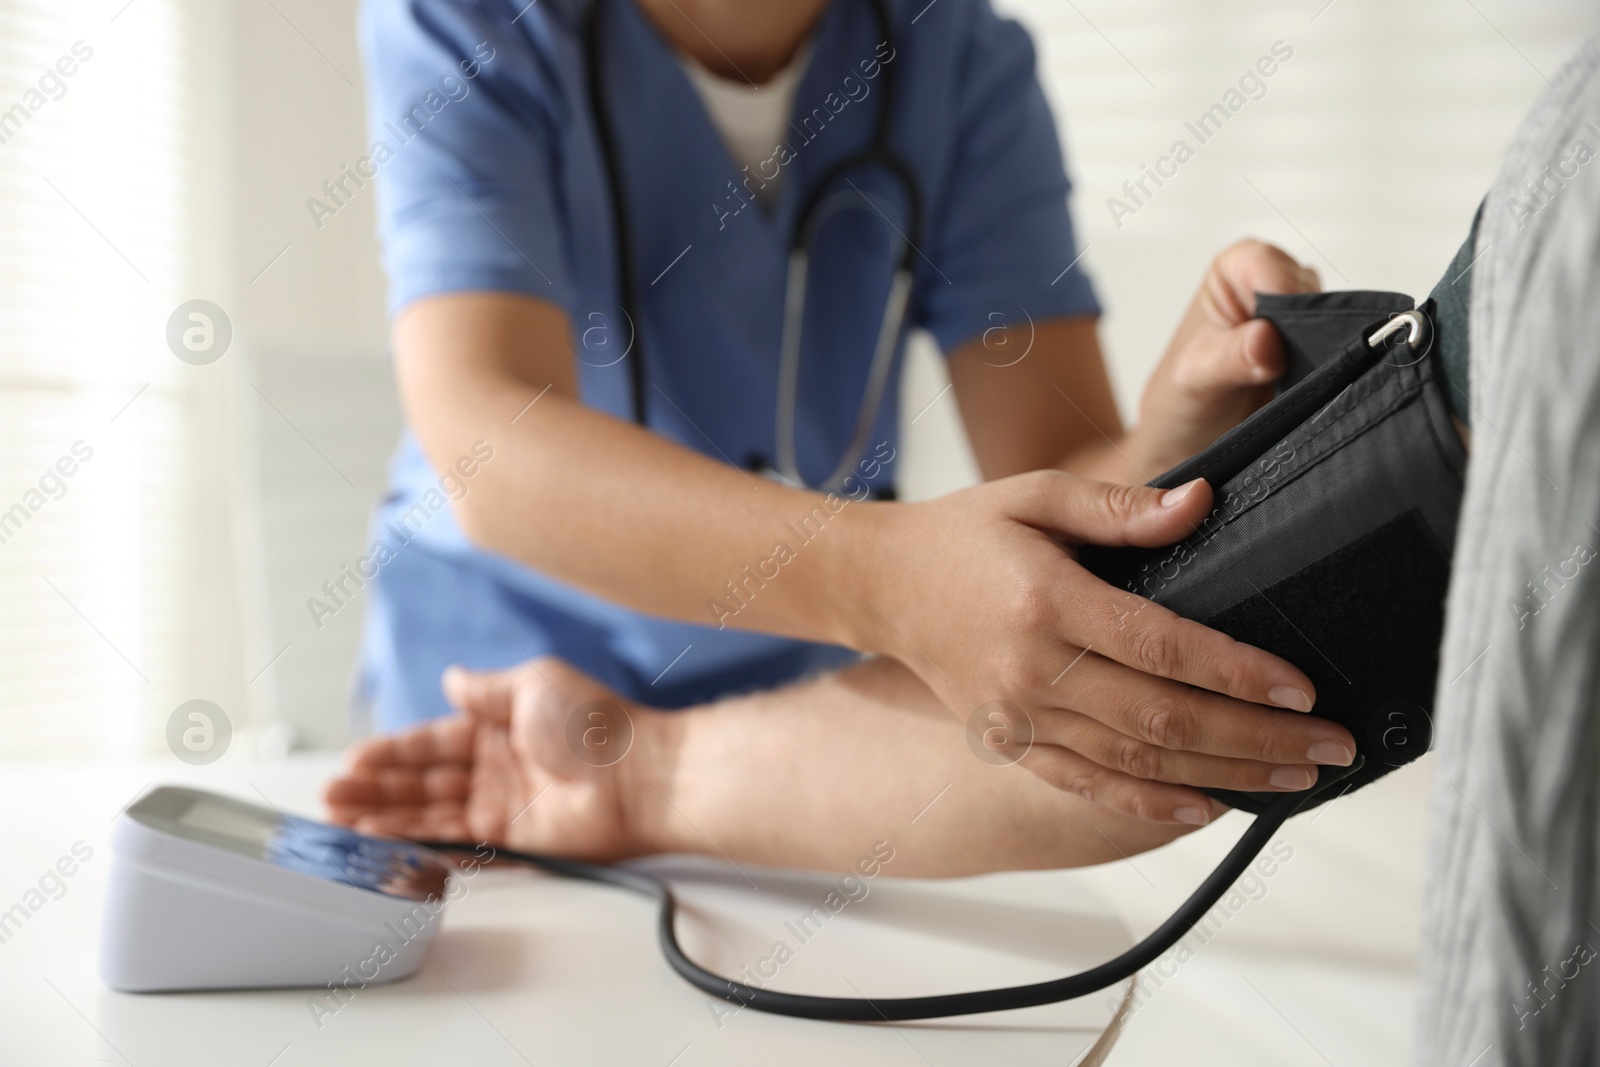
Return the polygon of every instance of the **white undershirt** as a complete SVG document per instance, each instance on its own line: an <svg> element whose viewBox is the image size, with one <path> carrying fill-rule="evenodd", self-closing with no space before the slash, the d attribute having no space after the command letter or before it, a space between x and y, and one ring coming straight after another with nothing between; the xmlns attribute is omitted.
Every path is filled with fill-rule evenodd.
<svg viewBox="0 0 1600 1067"><path fill-rule="evenodd" d="M759 166L774 155L778 145L786 140L785 133L792 111L794 98L811 54L811 45L808 41L796 53L790 63L759 87L723 78L709 71L691 57L679 54L679 61L700 98L711 121L738 167L748 167L750 175L757 177L749 186L764 207L771 204L777 193L778 181L765 177L775 169L770 165L763 170Z"/></svg>

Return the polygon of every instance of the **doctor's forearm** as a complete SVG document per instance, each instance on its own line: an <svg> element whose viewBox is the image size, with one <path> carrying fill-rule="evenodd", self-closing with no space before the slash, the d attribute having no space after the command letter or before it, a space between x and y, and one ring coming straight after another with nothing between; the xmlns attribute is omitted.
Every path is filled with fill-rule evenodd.
<svg viewBox="0 0 1600 1067"><path fill-rule="evenodd" d="M1099 340L1095 317L1082 316L1039 321L1019 337L990 331L952 353L947 365L973 451L986 480L1051 467L1088 479L1126 485L1141 485L1171 465L1172 457L1156 454L1149 434L1124 429Z"/></svg>
<svg viewBox="0 0 1600 1067"><path fill-rule="evenodd" d="M877 505L792 489L713 460L578 402L570 352L560 351L568 366L536 354L519 364L530 337L542 337L549 348L565 348L567 328L549 304L486 294L467 294L412 306L395 323L396 372L407 415L427 455L443 470L481 439L494 449L494 461L481 466L466 495L453 505L458 521L472 541L609 600L665 617L861 646L848 605L855 552L851 533L863 512Z"/></svg>
<svg viewBox="0 0 1600 1067"><path fill-rule="evenodd" d="M845 531L855 517L849 512L874 505L852 502L835 513L821 495L787 488L704 457L561 396L546 395L510 427L493 463L482 468L479 485L457 505L458 520L474 542L612 601L664 617L842 643L854 637L840 627L835 606L852 569ZM508 420L535 397L531 390L507 390L497 412Z"/></svg>

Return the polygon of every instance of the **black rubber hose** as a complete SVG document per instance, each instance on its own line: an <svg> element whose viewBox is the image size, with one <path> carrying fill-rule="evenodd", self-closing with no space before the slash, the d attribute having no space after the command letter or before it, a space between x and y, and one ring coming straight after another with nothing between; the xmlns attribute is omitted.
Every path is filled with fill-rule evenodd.
<svg viewBox="0 0 1600 1067"><path fill-rule="evenodd" d="M1074 975L1043 982L981 991L885 999L816 996L759 989L713 973L691 960L679 945L675 930L676 901L670 888L660 879L630 869L499 848L496 856L513 859L561 876L611 885L657 899L660 907L658 930L662 952L675 972L703 992L762 1012L823 1020L848 1021L901 1021L945 1017L1018 1009L1060 1002L1094 993L1133 975L1158 958L1188 932L1227 891L1277 831L1296 811L1359 770L1365 760L1359 757L1347 768L1321 768L1317 785L1305 792L1285 794L1260 813L1218 866L1174 914L1138 944L1109 961ZM456 842L420 841L423 846L442 851L475 850L478 846Z"/></svg>

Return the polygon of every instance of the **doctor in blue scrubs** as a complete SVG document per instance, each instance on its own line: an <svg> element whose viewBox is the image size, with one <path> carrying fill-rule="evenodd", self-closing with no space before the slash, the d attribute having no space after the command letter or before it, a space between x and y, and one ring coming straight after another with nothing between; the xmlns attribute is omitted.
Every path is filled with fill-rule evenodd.
<svg viewBox="0 0 1600 1067"><path fill-rule="evenodd" d="M1218 810L1192 786L1296 790L1354 751L1340 727L1306 716L1316 694L1297 668L1098 582L1072 560L1077 542L1165 544L1186 534L1211 506L1204 482L1164 493L1133 487L1204 446L1265 400L1284 360L1270 327L1250 321L1254 291L1313 289L1316 278L1278 249L1247 241L1218 256L1145 394L1135 428L1121 425L1095 337L1099 306L1074 239L1062 153L1026 31L978 0L367 0L361 17L373 144L357 170L376 179L396 376L407 421L372 528L361 689L382 732L411 731L530 686L640 709L688 708L755 692L800 715L814 680L870 668L890 691L945 709L952 731L999 706L1027 719L1033 744L1023 764L1053 786L1140 821L1181 827L1203 824ZM946 354L957 403L986 482L936 501L896 502L904 412L896 388L905 334L924 329ZM724 772L758 779L772 770L730 755ZM776 714L745 716L742 730L778 729ZM920 756L886 747L888 766Z"/></svg>

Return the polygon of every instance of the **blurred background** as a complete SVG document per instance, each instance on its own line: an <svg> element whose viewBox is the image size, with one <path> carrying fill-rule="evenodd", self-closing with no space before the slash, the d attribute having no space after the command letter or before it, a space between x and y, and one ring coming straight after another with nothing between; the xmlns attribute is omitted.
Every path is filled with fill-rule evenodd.
<svg viewBox="0 0 1600 1067"><path fill-rule="evenodd" d="M342 746L355 729L348 696L361 619L355 605L315 624L305 602L359 554L400 419L389 375L371 186L319 221L306 202L364 152L363 96L353 0L0 0L0 605L0 760L126 760L162 755L168 716L185 700L211 700L233 723L236 760ZM1299 0L1249 4L1241 0L996 0L1035 33L1043 78L1064 132L1083 259L1107 308L1103 334L1127 413L1213 253L1246 234L1271 240L1318 269L1327 287L1428 291L1461 241L1516 121L1582 38L1600 28L1600 8L1577 0ZM1327 1013L1407 996L1422 845L1426 764L1330 809L1281 878L1231 945L1321 952L1315 974L1349 973ZM919 343L905 379L905 491L916 498L943 493L975 478L937 358ZM1154 162L1276 42L1292 51L1265 87L1146 202L1125 214L1107 204ZM1214 836L1094 873L1137 925L1160 911L1226 843ZM196 365L175 357L168 325L182 304L209 300L220 358ZM1193 999L1163 1009L1174 1027L1228 991L1201 979L1220 957L1184 975ZM1352 1063L1404 1039L1405 1012L1388 1011L1392 1027L1353 1037ZM1333 922L1321 911L1337 893L1359 898ZM1374 841L1405 862L1374 864ZM1262 1024L1294 1035L1257 1002Z"/></svg>
<svg viewBox="0 0 1600 1067"><path fill-rule="evenodd" d="M364 152L363 94L353 1L0 0L0 515L22 503L1 526L0 756L130 755L159 749L168 713L186 699L207 698L229 714L243 747L338 746L350 736L349 687L360 622L358 605L315 624L305 602L358 555L399 419L389 373L371 186L317 220L306 203ZM1107 308L1104 333L1120 397L1129 410L1212 254L1244 234L1270 239L1319 269L1326 285L1426 292L1458 246L1515 120L1600 16L1579 0L1436 0L1399 5L1357 0L1192 5L1173 0L999 0L1035 33L1044 81L1063 127L1084 259ZM942 493L975 477L936 358L919 344L906 377L906 491L917 497ZM1293 52L1265 87L1134 213L1112 212L1107 203L1170 147L1276 41ZM175 359L165 334L175 308L198 298L218 305L232 331L224 356L199 367ZM78 441L94 455L69 478L40 480ZM75 73L44 79L64 56Z"/></svg>

